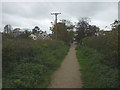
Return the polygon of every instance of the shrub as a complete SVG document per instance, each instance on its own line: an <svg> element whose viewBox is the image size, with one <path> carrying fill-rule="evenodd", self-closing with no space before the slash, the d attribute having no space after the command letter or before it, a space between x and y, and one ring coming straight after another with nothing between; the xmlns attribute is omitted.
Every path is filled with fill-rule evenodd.
<svg viewBox="0 0 120 90"><path fill-rule="evenodd" d="M79 46L77 49L77 57L81 67L82 79L83 83L83 87L86 88L119 88L119 81L118 70L120 69L114 68L113 68L103 63L101 63L101 59L102 60L104 59L104 55L98 52L93 49L91 49L87 47ZM87 51L87 55L86 53Z"/></svg>
<svg viewBox="0 0 120 90"><path fill-rule="evenodd" d="M61 41L47 40L36 40L36 41L28 39L6 39L8 40L3 40L3 46L2 50L3 54L3 88L8 88L6 87L13 88L29 88L42 87L46 87L48 84L50 80L50 76L53 71L60 66L60 64L64 58L68 51L69 47L62 42Z"/></svg>
<svg viewBox="0 0 120 90"><path fill-rule="evenodd" d="M118 67L118 31L116 30L114 31L109 32L104 36L105 35L96 36L88 37L83 39L83 45L85 46L89 46L87 47L93 48L99 52L103 54L105 55L103 56L105 56L103 60L105 60L103 62L112 67Z"/></svg>

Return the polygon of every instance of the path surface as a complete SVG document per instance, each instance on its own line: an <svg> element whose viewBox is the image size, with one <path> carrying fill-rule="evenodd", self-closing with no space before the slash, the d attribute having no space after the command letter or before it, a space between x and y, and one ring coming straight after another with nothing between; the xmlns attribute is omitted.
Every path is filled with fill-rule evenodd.
<svg viewBox="0 0 120 90"><path fill-rule="evenodd" d="M68 53L68 55L67 55L62 63L60 68L55 71L51 77L52 79L50 85L49 84L48 88L82 88L82 85L81 76L79 64L77 60L75 47L77 46L73 45L72 45Z"/></svg>

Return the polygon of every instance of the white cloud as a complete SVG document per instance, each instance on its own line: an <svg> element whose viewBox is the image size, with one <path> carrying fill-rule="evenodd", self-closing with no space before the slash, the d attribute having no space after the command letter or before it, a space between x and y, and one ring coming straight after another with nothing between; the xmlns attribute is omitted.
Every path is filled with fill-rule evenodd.
<svg viewBox="0 0 120 90"><path fill-rule="evenodd" d="M114 20L118 18L118 13L117 15L118 9L117 2L104 2L100 3L90 2L75 2L71 3L63 2L43 2L23 2L20 3L16 2L4 2L2 8L2 14L3 20L2 22L3 26L7 24L11 24L13 27L28 28L32 29L33 28L37 25L38 26L43 30L45 31L45 29L48 33L50 32L49 27L51 26L51 22L55 21L54 20L54 16L51 16L50 12L61 12L61 15L58 16L58 19L66 19L70 20L74 23L75 22L77 22L80 17L90 17L92 22L90 23L93 24L94 24L100 27L101 29L105 27L106 26L110 25Z"/></svg>

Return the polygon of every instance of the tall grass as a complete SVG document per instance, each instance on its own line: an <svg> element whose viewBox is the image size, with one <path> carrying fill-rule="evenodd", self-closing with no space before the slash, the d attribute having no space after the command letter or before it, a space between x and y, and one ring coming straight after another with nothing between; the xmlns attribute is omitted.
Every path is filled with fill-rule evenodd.
<svg viewBox="0 0 120 90"><path fill-rule="evenodd" d="M118 76L119 78L118 74L118 70L117 68L113 68L108 65L105 64L101 62L104 58L105 55L102 54L98 52L94 49L88 48L89 47L80 46L76 48L78 49L77 50L76 54L81 67L82 79L84 88L119 88L119 83Z"/></svg>
<svg viewBox="0 0 120 90"><path fill-rule="evenodd" d="M46 87L49 84L50 80L50 76L53 71L60 66L60 64L64 58L67 53L69 49L69 47L64 44L64 43L60 41L48 40L36 40L36 41L28 39L5 39L7 40L3 40L2 54L3 58L3 88L40 88Z"/></svg>

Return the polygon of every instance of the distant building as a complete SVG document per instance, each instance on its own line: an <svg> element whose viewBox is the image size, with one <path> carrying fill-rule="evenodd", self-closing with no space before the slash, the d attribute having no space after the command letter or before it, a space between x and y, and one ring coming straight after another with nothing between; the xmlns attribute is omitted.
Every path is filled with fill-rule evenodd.
<svg viewBox="0 0 120 90"><path fill-rule="evenodd" d="M103 35L107 35L105 34L111 31L106 31L102 30L95 33L96 36Z"/></svg>
<svg viewBox="0 0 120 90"><path fill-rule="evenodd" d="M46 32L47 31L40 33L39 37L37 38L40 39L50 39L51 40L50 34L49 36Z"/></svg>
<svg viewBox="0 0 120 90"><path fill-rule="evenodd" d="M29 37L33 39L33 40L37 40L37 36L33 34L32 33Z"/></svg>
<svg viewBox="0 0 120 90"><path fill-rule="evenodd" d="M46 32L46 31L41 34L41 35L44 40L47 36L48 36Z"/></svg>
<svg viewBox="0 0 120 90"><path fill-rule="evenodd" d="M41 39L45 39L46 40L47 39L52 40L52 37L51 39L50 35L47 34L45 30L45 32L42 31L41 33L37 34L32 34L28 37L32 37L33 40Z"/></svg>

